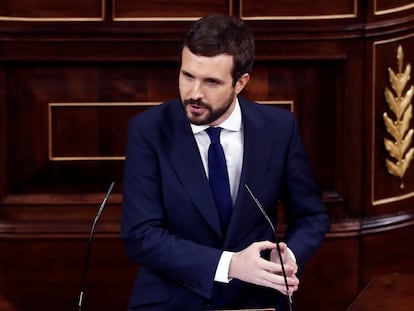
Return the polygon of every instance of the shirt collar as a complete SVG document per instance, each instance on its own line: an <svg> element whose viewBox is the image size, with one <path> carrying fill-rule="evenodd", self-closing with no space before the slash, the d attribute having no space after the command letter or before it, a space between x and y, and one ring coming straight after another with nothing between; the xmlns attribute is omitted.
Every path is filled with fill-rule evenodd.
<svg viewBox="0 0 414 311"><path fill-rule="evenodd" d="M241 130L242 122L242 118L241 111L238 99L236 96L236 101L234 110L233 111L229 117L220 124L218 126L224 129L231 131L239 131ZM190 123L193 133L194 134L196 134L203 131L210 126L206 125L198 125L192 124Z"/></svg>

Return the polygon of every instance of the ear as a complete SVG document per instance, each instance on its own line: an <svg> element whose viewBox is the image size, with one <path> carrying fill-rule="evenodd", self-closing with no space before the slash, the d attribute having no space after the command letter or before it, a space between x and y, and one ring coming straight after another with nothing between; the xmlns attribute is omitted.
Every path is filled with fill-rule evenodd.
<svg viewBox="0 0 414 311"><path fill-rule="evenodd" d="M237 95L242 91L249 81L250 79L250 75L248 73L244 73L239 79L236 83L235 88L235 92Z"/></svg>

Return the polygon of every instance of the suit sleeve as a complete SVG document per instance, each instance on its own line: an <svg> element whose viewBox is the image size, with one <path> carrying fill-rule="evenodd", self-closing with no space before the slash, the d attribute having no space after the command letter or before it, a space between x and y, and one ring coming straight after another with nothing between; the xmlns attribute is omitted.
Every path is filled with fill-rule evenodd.
<svg viewBox="0 0 414 311"><path fill-rule="evenodd" d="M173 208L174 202L163 202L163 191L169 191L163 184L163 167L159 144L154 143L158 138L147 130L137 120L129 121L128 130L128 137L124 170L124 186L121 223L121 234L127 254L133 261L147 269L159 277L179 284L207 298L211 295L215 271L222 251L213 247L209 247L190 240L181 238L179 232L174 232L169 223L166 210ZM175 212L170 210L169 214Z"/></svg>
<svg viewBox="0 0 414 311"><path fill-rule="evenodd" d="M301 141L297 124L293 117L290 145L288 149L288 154L286 158L286 171L284 180L282 201L285 206L287 223L288 225L285 238L289 247L294 253L296 257L300 273L305 264L322 244L326 233L330 227L330 220L321 198L321 194L315 182L308 159Z"/></svg>

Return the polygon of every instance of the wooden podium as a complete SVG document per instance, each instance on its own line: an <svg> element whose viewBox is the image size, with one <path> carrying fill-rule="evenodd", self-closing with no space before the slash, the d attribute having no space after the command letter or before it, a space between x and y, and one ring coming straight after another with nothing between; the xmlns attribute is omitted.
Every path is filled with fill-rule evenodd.
<svg viewBox="0 0 414 311"><path fill-rule="evenodd" d="M391 275L386 275L373 278L361 292L354 301L347 309L346 311L376 311L381 310L404 311L410 311L414 310L414 274L393 274Z"/></svg>
<svg viewBox="0 0 414 311"><path fill-rule="evenodd" d="M0 311L16 311L16 309L3 297L0 293Z"/></svg>

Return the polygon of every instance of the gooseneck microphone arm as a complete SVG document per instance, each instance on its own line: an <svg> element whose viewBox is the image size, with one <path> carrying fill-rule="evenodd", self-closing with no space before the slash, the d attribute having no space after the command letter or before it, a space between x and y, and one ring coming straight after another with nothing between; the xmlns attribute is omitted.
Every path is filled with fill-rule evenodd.
<svg viewBox="0 0 414 311"><path fill-rule="evenodd" d="M281 253L279 242L277 237L275 228L272 222L264 209L259 201L253 194L249 187L245 183L245 188L246 188L250 196L253 200L255 204L259 209L269 224L273 232L276 244L278 254L281 265L282 271L283 276L289 301L289 310L292 311L293 309L292 295L288 285L287 278Z"/></svg>
<svg viewBox="0 0 414 311"><path fill-rule="evenodd" d="M94 231L100 217L112 191L115 184L116 183L112 182L106 194L94 219L90 232L87 249L87 253L86 255L83 273L78 304L78 311L82 311L83 305L84 292L87 274L88 271L89 261L90 254Z"/></svg>

